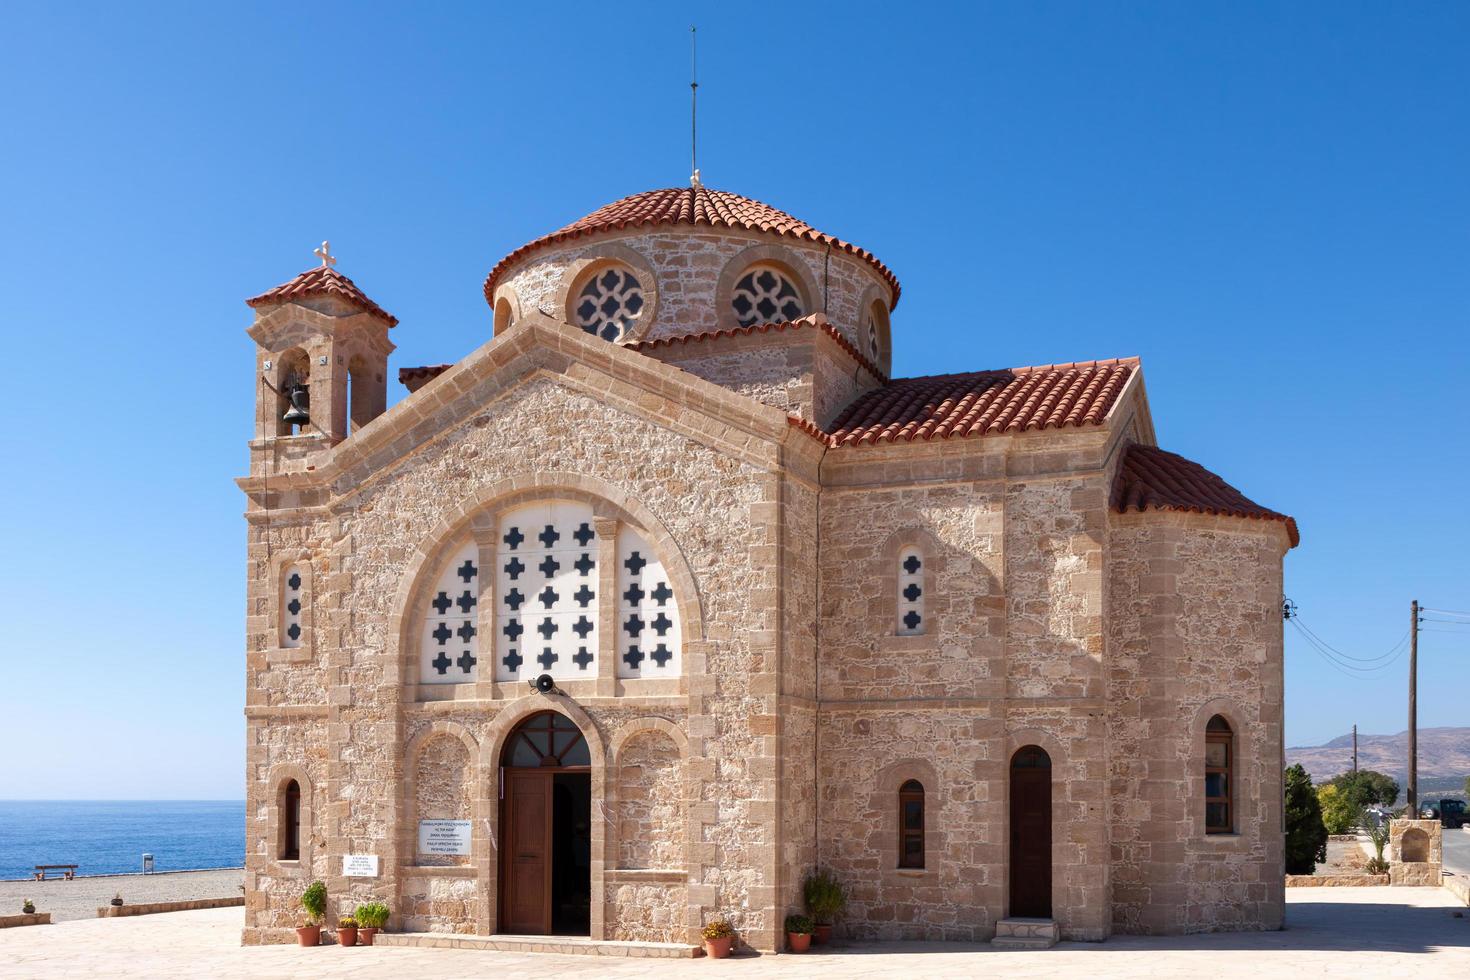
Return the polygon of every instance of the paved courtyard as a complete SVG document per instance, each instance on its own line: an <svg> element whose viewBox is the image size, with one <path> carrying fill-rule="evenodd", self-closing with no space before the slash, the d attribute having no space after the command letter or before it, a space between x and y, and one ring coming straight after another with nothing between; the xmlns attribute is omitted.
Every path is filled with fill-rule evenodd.
<svg viewBox="0 0 1470 980"><path fill-rule="evenodd" d="M1337 977L1451 976L1470 970L1470 913L1441 888L1288 889L1289 928L1283 932L1164 938L1119 937L1102 944L1066 944L1040 952L998 952L986 946L934 945L876 945L841 949L819 955L661 961L472 951L377 948L239 947L241 910L234 908L155 915L128 919L84 920L0 931L0 976L7 978L172 978L227 977L386 980L513 976L520 980L563 978L704 977L776 978L829 977L873 978L1050 977L1072 975L1094 978L1329 975Z"/></svg>

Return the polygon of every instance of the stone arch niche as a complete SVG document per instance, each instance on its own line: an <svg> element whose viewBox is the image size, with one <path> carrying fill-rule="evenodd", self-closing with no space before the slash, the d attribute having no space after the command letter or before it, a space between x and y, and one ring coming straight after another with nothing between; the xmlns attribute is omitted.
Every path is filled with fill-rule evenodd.
<svg viewBox="0 0 1470 980"><path fill-rule="evenodd" d="M1400 846L1402 863L1423 863L1429 861L1430 841L1428 836L1422 829L1411 827L1403 833Z"/></svg>
<svg viewBox="0 0 1470 980"><path fill-rule="evenodd" d="M413 761L413 794L409 802L414 814L415 840L415 866L467 866L472 862L471 854L446 854L446 832L452 829L438 823L442 821L472 822L474 815L474 755L461 739L450 733L431 734L421 745Z"/></svg>
<svg viewBox="0 0 1470 980"><path fill-rule="evenodd" d="M685 807L681 751L669 735L656 729L646 729L633 734L623 742L614 761L617 838L616 864L619 869L679 869L685 865L684 811Z"/></svg>

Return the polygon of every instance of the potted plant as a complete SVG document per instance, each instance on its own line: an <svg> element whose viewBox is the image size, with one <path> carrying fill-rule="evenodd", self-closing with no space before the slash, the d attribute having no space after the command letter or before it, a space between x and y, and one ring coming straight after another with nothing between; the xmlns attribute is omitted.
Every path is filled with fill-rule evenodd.
<svg viewBox="0 0 1470 980"><path fill-rule="evenodd" d="M357 945L359 928L358 920L351 916L339 918L337 937L338 944L345 947L351 947Z"/></svg>
<svg viewBox="0 0 1470 980"><path fill-rule="evenodd" d="M28 915L35 914L36 910L35 906L31 900L27 898L24 901L22 907L22 913Z"/></svg>
<svg viewBox="0 0 1470 980"><path fill-rule="evenodd" d="M728 921L723 919L717 919L706 924L702 930L702 935L706 953L712 958L724 958L729 956L734 937L734 930Z"/></svg>
<svg viewBox="0 0 1470 980"><path fill-rule="evenodd" d="M813 938L814 944L823 945L830 941L833 919L845 907L846 895L844 887L830 871L819 868L808 874L803 883L803 894L806 907L815 922Z"/></svg>
<svg viewBox="0 0 1470 980"><path fill-rule="evenodd" d="M787 944L790 951L794 953L804 953L808 951L810 946L814 924L809 916L798 914L786 916L784 927L787 935Z"/></svg>
<svg viewBox="0 0 1470 980"><path fill-rule="evenodd" d="M300 901L307 916L307 924L297 928L298 942L303 947L320 945L321 923L325 914L327 893L325 885L319 881L313 881L302 894Z"/></svg>
<svg viewBox="0 0 1470 980"><path fill-rule="evenodd" d="M355 916L359 924L358 938L362 946L370 946L374 945L374 937L386 925L390 915L390 910L386 904L379 902L372 902L359 905L356 909Z"/></svg>
<svg viewBox="0 0 1470 980"><path fill-rule="evenodd" d="M119 893L115 893L114 897L110 901L110 905L114 907L121 907L124 903L122 898L119 891Z"/></svg>

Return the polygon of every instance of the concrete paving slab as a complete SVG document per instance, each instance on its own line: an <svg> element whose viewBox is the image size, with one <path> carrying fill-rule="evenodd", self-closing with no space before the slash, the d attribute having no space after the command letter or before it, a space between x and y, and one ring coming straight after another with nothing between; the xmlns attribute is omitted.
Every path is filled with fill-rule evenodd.
<svg viewBox="0 0 1470 980"><path fill-rule="evenodd" d="M121 919L82 920L0 932L0 975L8 980L213 977L387 980L509 976L522 980L728 977L746 979L838 977L873 980L991 976L1052 978L1060 974L1105 978L1232 976L1267 977L1397 977L1450 976L1470 969L1470 914L1443 888L1374 888L1288 891L1288 929L1279 932L1178 937L1117 937L1101 944L1064 943L1045 951L1000 951L986 945L934 944L878 944L842 948L819 954L659 961L444 949L239 947L240 910L220 909Z"/></svg>

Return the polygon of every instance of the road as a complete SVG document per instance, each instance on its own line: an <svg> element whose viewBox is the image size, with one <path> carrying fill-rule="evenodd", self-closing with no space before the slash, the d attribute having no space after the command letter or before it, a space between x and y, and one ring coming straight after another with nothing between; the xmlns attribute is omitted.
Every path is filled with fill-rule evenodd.
<svg viewBox="0 0 1470 980"><path fill-rule="evenodd" d="M1461 877L1470 878L1470 831L1445 829L1443 833L1443 869Z"/></svg>

